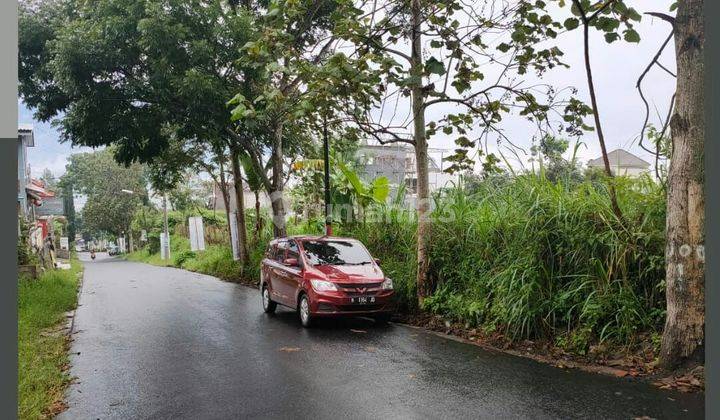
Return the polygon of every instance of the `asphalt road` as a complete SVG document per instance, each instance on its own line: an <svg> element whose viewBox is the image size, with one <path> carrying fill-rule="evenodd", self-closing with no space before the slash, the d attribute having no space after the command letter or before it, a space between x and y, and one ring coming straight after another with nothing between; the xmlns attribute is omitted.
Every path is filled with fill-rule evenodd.
<svg viewBox="0 0 720 420"><path fill-rule="evenodd" d="M703 418L703 396L663 391L643 383L570 370L566 371L526 359L493 352L399 325L380 327L365 319L325 322L310 330L303 329L292 311L280 310L273 317L262 313L259 291L186 271L123 261L99 254L98 260L85 263L85 278L75 322L71 373L78 378L68 391L69 409L59 416L63 419L128 418L435 418L610 418L629 419L645 416L653 418Z"/></svg>

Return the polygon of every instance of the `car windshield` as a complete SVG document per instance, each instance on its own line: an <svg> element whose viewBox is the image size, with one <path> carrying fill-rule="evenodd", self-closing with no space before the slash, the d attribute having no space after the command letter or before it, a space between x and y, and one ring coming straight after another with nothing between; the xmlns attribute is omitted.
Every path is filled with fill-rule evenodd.
<svg viewBox="0 0 720 420"><path fill-rule="evenodd" d="M367 251L359 243L351 241L336 240L332 241L317 241L311 240L303 242L303 246L306 257L311 265L359 265L371 263L371 257Z"/></svg>

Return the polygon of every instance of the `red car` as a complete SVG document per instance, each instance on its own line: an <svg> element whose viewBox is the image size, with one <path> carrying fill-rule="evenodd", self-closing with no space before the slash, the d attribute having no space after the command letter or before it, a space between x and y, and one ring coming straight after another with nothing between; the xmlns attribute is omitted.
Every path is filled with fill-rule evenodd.
<svg viewBox="0 0 720 420"><path fill-rule="evenodd" d="M296 236L287 238L278 238L270 242L261 266L260 286L264 312L269 313L274 312L278 304L297 310L303 327L308 327L316 317L335 316L369 316L381 323L387 322L395 308L394 294L392 280L384 276L383 272L362 243L354 239L323 236Z"/></svg>

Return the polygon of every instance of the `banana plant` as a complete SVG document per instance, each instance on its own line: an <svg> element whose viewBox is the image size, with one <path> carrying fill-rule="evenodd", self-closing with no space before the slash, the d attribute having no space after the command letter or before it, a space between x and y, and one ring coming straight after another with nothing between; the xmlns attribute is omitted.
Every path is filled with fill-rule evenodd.
<svg viewBox="0 0 720 420"><path fill-rule="evenodd" d="M376 204L385 204L390 191L389 180L383 176L376 178L370 182L363 181L355 171L343 162L333 157L331 177L332 193L331 199L332 203L338 210L345 208L351 210L356 205L362 216L369 205ZM322 159L310 159L301 161L296 161L293 166L293 170L302 171L306 170L313 171L321 171L324 163ZM349 221L354 218L354 214L346 215ZM342 218L343 214L336 214L336 218Z"/></svg>
<svg viewBox="0 0 720 420"><path fill-rule="evenodd" d="M367 208L371 203L384 204L389 194L390 188L388 179L383 176L375 178L372 182L366 183L360 179L357 173L341 162L336 163L352 188L352 193L357 204L363 209Z"/></svg>

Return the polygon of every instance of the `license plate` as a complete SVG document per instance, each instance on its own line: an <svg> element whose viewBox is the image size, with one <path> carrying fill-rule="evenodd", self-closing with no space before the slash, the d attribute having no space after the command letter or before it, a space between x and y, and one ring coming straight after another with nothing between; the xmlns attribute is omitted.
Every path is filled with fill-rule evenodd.
<svg viewBox="0 0 720 420"><path fill-rule="evenodd" d="M375 297L373 296L361 296L357 297L351 297L351 303L354 304L371 304L375 302Z"/></svg>

